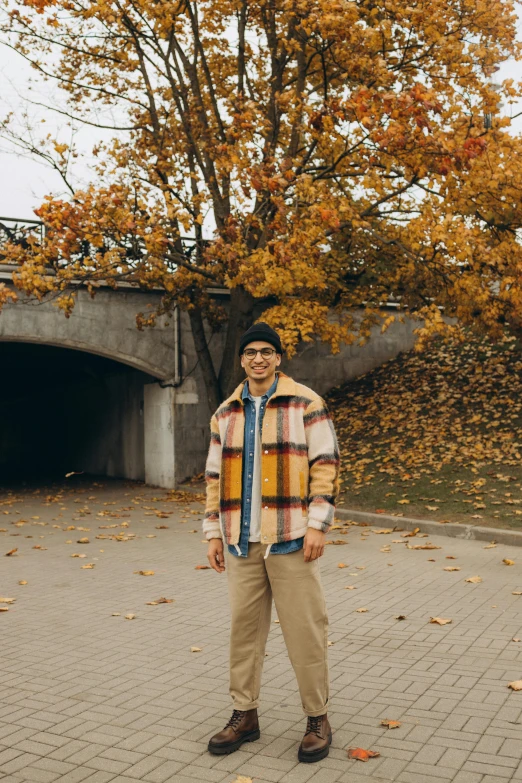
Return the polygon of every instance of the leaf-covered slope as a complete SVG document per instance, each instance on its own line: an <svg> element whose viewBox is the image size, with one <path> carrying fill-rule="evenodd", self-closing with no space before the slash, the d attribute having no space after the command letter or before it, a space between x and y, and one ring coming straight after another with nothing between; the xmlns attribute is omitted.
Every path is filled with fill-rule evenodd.
<svg viewBox="0 0 522 783"><path fill-rule="evenodd" d="M457 521L465 517L486 521L490 518L516 521L518 503L515 494L521 476L522 430L522 354L520 345L514 337L506 337L496 345L484 338L475 338L464 344L436 342L423 352L403 354L368 374L330 392L327 397L341 445L343 494L345 506L379 509ZM433 494L435 486L437 497L426 497Z"/></svg>

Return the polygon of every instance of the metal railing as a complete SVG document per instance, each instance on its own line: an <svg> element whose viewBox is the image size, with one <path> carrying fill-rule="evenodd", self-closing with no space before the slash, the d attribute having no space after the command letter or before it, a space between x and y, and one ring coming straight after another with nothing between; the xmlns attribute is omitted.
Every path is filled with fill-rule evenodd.
<svg viewBox="0 0 522 783"><path fill-rule="evenodd" d="M0 261L3 259L2 246L9 242L23 247L27 247L32 236L36 238L41 242L44 237L45 229L42 221L29 219L4 217L0 216Z"/></svg>

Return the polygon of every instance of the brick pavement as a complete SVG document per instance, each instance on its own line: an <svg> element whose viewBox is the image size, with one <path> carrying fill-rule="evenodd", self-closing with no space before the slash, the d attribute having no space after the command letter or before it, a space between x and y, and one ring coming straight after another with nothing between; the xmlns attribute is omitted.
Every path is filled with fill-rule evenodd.
<svg viewBox="0 0 522 783"><path fill-rule="evenodd" d="M483 542L431 537L441 550L410 550L397 541L401 534L376 535L373 528L351 528L346 537L334 530L329 540L347 540L347 546L327 546L321 565L330 617L333 746L328 758L315 765L298 764L296 754L305 723L279 625L273 623L267 647L260 714L262 739L223 759L206 753L207 738L225 724L231 710L227 687L228 627L226 576L194 568L206 562L199 515L181 511L189 506L164 502L164 492L122 482L85 483L47 507L28 493L25 502L0 508L0 587L0 594L17 598L0 617L0 783L137 783L233 782L239 773L259 783L361 783L368 780L404 783L522 783L522 693L507 689L507 682L522 678L522 644L511 640L522 637L522 597L511 593L522 588L519 548L503 546L485 550ZM353 745L380 751L380 756L365 763L346 759L346 749ZM95 534L136 533L135 540L94 539ZM428 623L430 616L452 617L453 623L442 627ZM401 720L399 729L388 730L379 725L383 718ZM176 599L172 604L149 606L145 603L161 596ZM101 530L96 526L125 522L130 527ZM90 531L62 531L66 524L90 527ZM168 519L157 518L154 509L176 512ZM481 584L464 583L466 576L481 575ZM148 578L132 572L149 569L156 573ZM88 545L75 544L80 535L91 538ZM17 545L18 555L7 558L2 555ZM446 565L459 565L459 572L443 572ZM512 567L501 564L506 556L516 561ZM96 563L94 569L80 569L87 561ZM70 557L71 552L86 553L85 559ZM10 522L29 520L17 529ZM123 619L128 612L137 614L134 620ZM96 517L111 512L121 517Z"/></svg>

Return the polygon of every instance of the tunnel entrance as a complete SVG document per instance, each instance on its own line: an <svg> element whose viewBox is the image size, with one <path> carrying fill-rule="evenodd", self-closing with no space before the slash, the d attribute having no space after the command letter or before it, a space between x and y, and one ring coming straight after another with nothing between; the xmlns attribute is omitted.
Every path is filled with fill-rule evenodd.
<svg viewBox="0 0 522 783"><path fill-rule="evenodd" d="M144 401L145 385L155 383L157 379L119 362L100 356L66 348L17 342L0 342L0 366L1 370L0 401L2 422L0 428L0 486L14 481L39 479L52 480L63 478L65 474L74 471L95 475L145 480L144 431Z"/></svg>

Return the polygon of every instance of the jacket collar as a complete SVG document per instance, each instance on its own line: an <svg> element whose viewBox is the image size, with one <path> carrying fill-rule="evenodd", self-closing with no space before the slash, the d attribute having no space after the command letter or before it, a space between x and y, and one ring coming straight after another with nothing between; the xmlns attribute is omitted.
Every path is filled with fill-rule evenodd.
<svg viewBox="0 0 522 783"><path fill-rule="evenodd" d="M296 394L296 382L291 378L281 371L277 371L278 381L276 389L269 399L273 399L279 396L292 396ZM236 400L242 404L244 404L242 396L245 385L248 379L245 379L238 385L226 402L229 403Z"/></svg>

